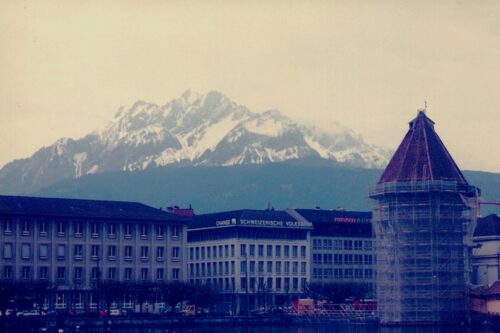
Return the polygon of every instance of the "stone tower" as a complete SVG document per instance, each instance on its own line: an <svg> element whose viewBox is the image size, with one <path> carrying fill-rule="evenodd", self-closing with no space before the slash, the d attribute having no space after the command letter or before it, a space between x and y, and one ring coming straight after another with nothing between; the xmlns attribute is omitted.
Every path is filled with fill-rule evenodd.
<svg viewBox="0 0 500 333"><path fill-rule="evenodd" d="M420 110L416 118L409 123L410 128L378 182L369 194L373 204L373 219L376 238L377 274L377 295L380 320L382 324L426 324L457 323L464 320L467 309L468 257L467 244L471 229L475 223L475 214L476 188L469 185L434 129L434 122L426 116L425 111Z"/></svg>

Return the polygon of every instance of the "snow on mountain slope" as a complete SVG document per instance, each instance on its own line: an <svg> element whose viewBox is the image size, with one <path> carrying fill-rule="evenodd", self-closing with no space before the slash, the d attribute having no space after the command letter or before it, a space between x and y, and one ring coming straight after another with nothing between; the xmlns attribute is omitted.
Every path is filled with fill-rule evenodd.
<svg viewBox="0 0 500 333"><path fill-rule="evenodd" d="M205 152L196 163L211 165L222 165L226 166L230 165L251 163L257 164L284 161L290 159L295 159L317 154L305 141L303 135L297 125L291 121L288 117L281 115L276 109L259 114L255 114L250 118L241 122L221 140L214 150Z"/></svg>
<svg viewBox="0 0 500 333"><path fill-rule="evenodd" d="M255 113L238 104L219 92L211 91L204 95L188 90L178 98L161 105L139 101L128 107L120 108L111 122L103 129L92 133L81 139L60 139L50 147L42 148L30 158L13 161L0 170L0 193L23 193L32 191L65 178L77 178L87 174L123 170L130 171L174 164L191 165L216 165L225 166L250 163L257 164L283 161L311 156L318 156L355 166L370 167L382 167L387 163L389 154L386 150L365 143L362 138L351 130L335 123L322 130L315 127L300 125L276 110Z"/></svg>
<svg viewBox="0 0 500 333"><path fill-rule="evenodd" d="M197 128L194 130L181 137L186 144L186 147L190 153L188 154L191 160L194 160L208 150L213 150L218 143L222 140L224 136L236 126L242 119L235 118L231 115L229 115L223 118L218 122L201 128Z"/></svg>
<svg viewBox="0 0 500 333"><path fill-rule="evenodd" d="M78 153L74 154L73 158L75 170L75 177L80 177L82 174L82 165L85 160L86 160L87 156L88 155L84 152L82 153Z"/></svg>
<svg viewBox="0 0 500 333"><path fill-rule="evenodd" d="M335 122L327 125L328 131L314 126L310 127L300 126L307 144L317 151L321 157L328 159L334 159L340 162L348 163L359 166L378 167L383 167L387 162L387 157L391 152L378 147L366 144L361 136L357 135L351 130Z"/></svg>
<svg viewBox="0 0 500 333"><path fill-rule="evenodd" d="M244 122L244 126L247 131L257 134L274 137L277 137L281 135L286 131L288 127L293 125L290 119L281 115L278 110L272 110L263 113L257 117L254 117L248 121Z"/></svg>

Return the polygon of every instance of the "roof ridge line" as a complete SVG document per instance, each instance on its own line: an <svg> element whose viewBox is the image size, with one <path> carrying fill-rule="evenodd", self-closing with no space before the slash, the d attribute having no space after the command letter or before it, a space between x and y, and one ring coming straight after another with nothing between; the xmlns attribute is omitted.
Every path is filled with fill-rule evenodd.
<svg viewBox="0 0 500 333"><path fill-rule="evenodd" d="M424 136L426 153L428 161L429 166L430 178L432 180L434 180L433 169L432 161L430 157L429 150L429 144L427 136L427 132L425 127L425 123L422 125L424 126L423 131ZM433 131L433 128L432 129Z"/></svg>
<svg viewBox="0 0 500 333"><path fill-rule="evenodd" d="M445 152L448 156L450 161L451 161L452 165L456 170L464 182L467 183L467 181L465 178L465 177L460 169L453 158L444 144L437 133L435 133L436 137L440 140L437 140L440 145Z"/></svg>
<svg viewBox="0 0 500 333"><path fill-rule="evenodd" d="M404 156L407 156L409 150L412 142L415 131L415 124L412 124L411 131L408 143L406 146L403 157ZM396 179L397 178L398 180L403 169L403 164L401 164L397 173Z"/></svg>

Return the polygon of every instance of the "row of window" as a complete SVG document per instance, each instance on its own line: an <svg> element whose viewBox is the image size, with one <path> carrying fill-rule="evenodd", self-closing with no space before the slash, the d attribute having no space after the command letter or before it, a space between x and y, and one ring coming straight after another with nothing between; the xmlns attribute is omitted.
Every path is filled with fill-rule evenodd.
<svg viewBox="0 0 500 333"><path fill-rule="evenodd" d="M199 259L223 258L234 257L235 255L235 244L229 245L210 246L196 247L191 247L189 250L189 256L190 260Z"/></svg>
<svg viewBox="0 0 500 333"><path fill-rule="evenodd" d="M373 255L349 254L313 254L313 264L328 264L343 265L341 264L350 265L359 265L363 264L368 265L373 265Z"/></svg>
<svg viewBox="0 0 500 333"><path fill-rule="evenodd" d="M115 280L119 280L119 272L118 268L112 267L108 268L104 277L99 267L91 267L89 277L92 280L102 279ZM33 266L21 266L20 271L20 279L33 279L34 277ZM73 280L76 282L83 282L85 274L85 267L73 267ZM61 266L57 266L55 272L55 279L63 281L67 279L67 267ZM49 279L49 267L45 266L40 266L38 269L37 279ZM5 279L14 279L14 270L12 266L4 266L2 277ZM134 280L135 278L133 268L123 268L123 280ZM140 268L139 273L139 280L150 280L150 272L149 268ZM155 278L157 280L164 280L166 277L164 268L157 268ZM180 276L180 268L172 268L170 279L177 280Z"/></svg>
<svg viewBox="0 0 500 333"><path fill-rule="evenodd" d="M334 268L336 269L329 268L325 269L317 268L313 268L313 274L312 279L348 279L352 278L359 279L372 279L374 274L372 269L348 269Z"/></svg>
<svg viewBox="0 0 500 333"><path fill-rule="evenodd" d="M266 262L262 261L241 261L239 274L247 274L245 273L253 274L257 273L280 274L283 272L285 274L299 274L299 263L300 265L300 273L304 276L307 272L307 263L295 261L294 262L284 261L286 262L276 261L277 262L269 261ZM189 266L189 273L190 277L199 277L223 275L235 274L235 261L227 261L223 262L203 263L191 263Z"/></svg>
<svg viewBox="0 0 500 333"><path fill-rule="evenodd" d="M248 290L253 292L258 291L278 291L282 290L287 291L291 290L295 291L299 291L299 280L300 282L301 289L305 289L307 285L307 282L306 278L287 278L289 277L283 278L279 277L275 278L270 277L266 278L260 277L262 278L249 277L251 278L242 277L240 280L240 291L246 291L247 287L247 279L248 281ZM196 284L207 283L218 290L229 291L236 291L235 278L215 278L213 279L191 279L190 282Z"/></svg>
<svg viewBox="0 0 500 333"><path fill-rule="evenodd" d="M282 262L277 260L273 265L273 261L267 261L266 263L263 261L258 261L257 264L258 273L270 273L281 274L282 271L286 274L292 273L297 274L299 270L299 262L297 261L292 262L286 261ZM255 273L256 263L255 261L248 261L248 270L250 274ZM247 263L243 260L240 264L240 273L245 274L247 271ZM301 274L306 274L307 270L307 262L300 262L300 270ZM281 269L283 265L283 270Z"/></svg>
<svg viewBox="0 0 500 333"><path fill-rule="evenodd" d="M203 263L199 263L193 264L192 262L189 266L189 274L191 277L210 276L224 275L235 274L235 262L233 261L230 262L226 261L226 262Z"/></svg>
<svg viewBox="0 0 500 333"><path fill-rule="evenodd" d="M211 278L201 280L199 279L191 279L190 282L194 284L202 284L200 283L208 284L213 288L222 291L235 291L235 281L236 281L234 277L230 278L225 277L227 278L217 278L209 279Z"/></svg>
<svg viewBox="0 0 500 333"><path fill-rule="evenodd" d="M31 260L33 256L32 249L32 244L24 243L20 245L21 260ZM39 244L38 251L38 256L40 260L45 260L49 259L51 251L51 244ZM57 244L55 247L55 257L59 260L65 260L69 255L66 244ZM7 260L15 258L14 243L4 243L3 250L3 258ZM84 244L75 244L73 247L73 260L85 260ZM109 260L117 260L119 255L118 246L114 245L108 245L106 255ZM91 259L98 259L102 257L101 249L101 245L90 245L90 255ZM134 256L134 246L123 246L123 253L124 260L132 261ZM155 249L155 255L157 260L160 261L165 260L166 248L162 246L157 246ZM150 247L146 246L140 246L140 260L148 260L150 256ZM180 247L172 247L170 255L172 260L180 260Z"/></svg>
<svg viewBox="0 0 500 333"><path fill-rule="evenodd" d="M283 290L287 291L291 289L292 290L297 291L299 288L299 278L289 278L287 277L283 278L279 277L275 278L270 277L266 278L256 278L252 277L247 279L246 277L242 277L240 280L240 286L241 290L246 290L247 286L247 281L248 279L248 289L252 291L259 290L263 291L270 290ZM307 285L307 281L306 278L301 278L301 288L305 289Z"/></svg>
<svg viewBox="0 0 500 333"><path fill-rule="evenodd" d="M373 245L371 240L352 240L330 239L313 239L313 250L360 250L371 251Z"/></svg>
<svg viewBox="0 0 500 333"><path fill-rule="evenodd" d="M261 244L257 245L253 244L248 244L248 256L253 257L257 255L259 257L264 257L264 255L269 258L274 256L279 258L282 254L281 250L283 249L283 257L290 257L297 258L299 254L299 246L295 245L292 246L288 245L265 245ZM240 244L240 256L247 256L247 244ZM307 250L305 245L300 247L300 257L305 258L307 254Z"/></svg>
<svg viewBox="0 0 500 333"><path fill-rule="evenodd" d="M198 230L194 229L189 232L189 242L204 242L225 240L238 239L252 239L295 240L307 240L308 230L292 230L285 228L281 229L263 228L228 228L211 230Z"/></svg>
<svg viewBox="0 0 500 333"><path fill-rule="evenodd" d="M149 235L152 235L154 229L154 235L159 239L166 237L167 226L160 224L153 225L147 224L138 224L126 223L122 224L116 223L103 223L91 222L87 223L78 221L74 222L60 221L53 221L55 230L58 237L64 237L66 233L71 231L75 237L82 237L86 232L90 233L91 237L98 237L105 232L109 238L117 238L121 225L124 238L132 238L137 233L142 239L148 239ZM28 236L32 234L34 226L34 222L30 220L23 220L18 223L21 235ZM50 227L51 221L41 220L38 223L38 231L40 236L49 236ZM3 233L7 235L13 234L15 230L15 224L10 220L2 220L2 227ZM170 225L170 235L173 237L180 237L181 230L181 226L177 225Z"/></svg>
<svg viewBox="0 0 500 333"><path fill-rule="evenodd" d="M96 293L88 292L88 299L86 296L87 293L75 292L73 289L69 292L59 291L55 293L55 297L53 298L54 304L54 309L67 309L68 304L70 304L71 308L75 310L85 308L91 310L98 310L98 305L99 299L103 299ZM131 296L125 296L120 298L119 302L122 309L133 309L135 304L135 299ZM43 308L49 308L49 304L50 298L45 298ZM160 302L156 303L160 309L165 307L165 303ZM113 308L118 305L116 299L112 304Z"/></svg>
<svg viewBox="0 0 500 333"><path fill-rule="evenodd" d="M191 260L224 258L235 257L235 244L228 245L192 247L189 250L189 259ZM281 245L265 245L261 244L257 245L253 244L248 244L248 256L253 257L257 256L260 257L273 257L273 252L276 257L281 257L282 249L283 247L283 257L290 257L290 248L292 258L297 258L299 253L299 246ZM240 244L240 256L247 256L247 244ZM307 253L306 246L300 246L300 257L305 258Z"/></svg>

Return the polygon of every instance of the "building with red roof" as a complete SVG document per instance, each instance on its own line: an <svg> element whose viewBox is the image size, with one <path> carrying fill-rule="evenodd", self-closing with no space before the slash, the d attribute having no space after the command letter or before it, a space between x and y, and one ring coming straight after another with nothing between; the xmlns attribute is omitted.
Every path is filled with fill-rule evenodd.
<svg viewBox="0 0 500 333"><path fill-rule="evenodd" d="M471 294L470 301L470 307L472 311L500 317L500 281L495 281L492 285L488 287L484 286L474 289Z"/></svg>

